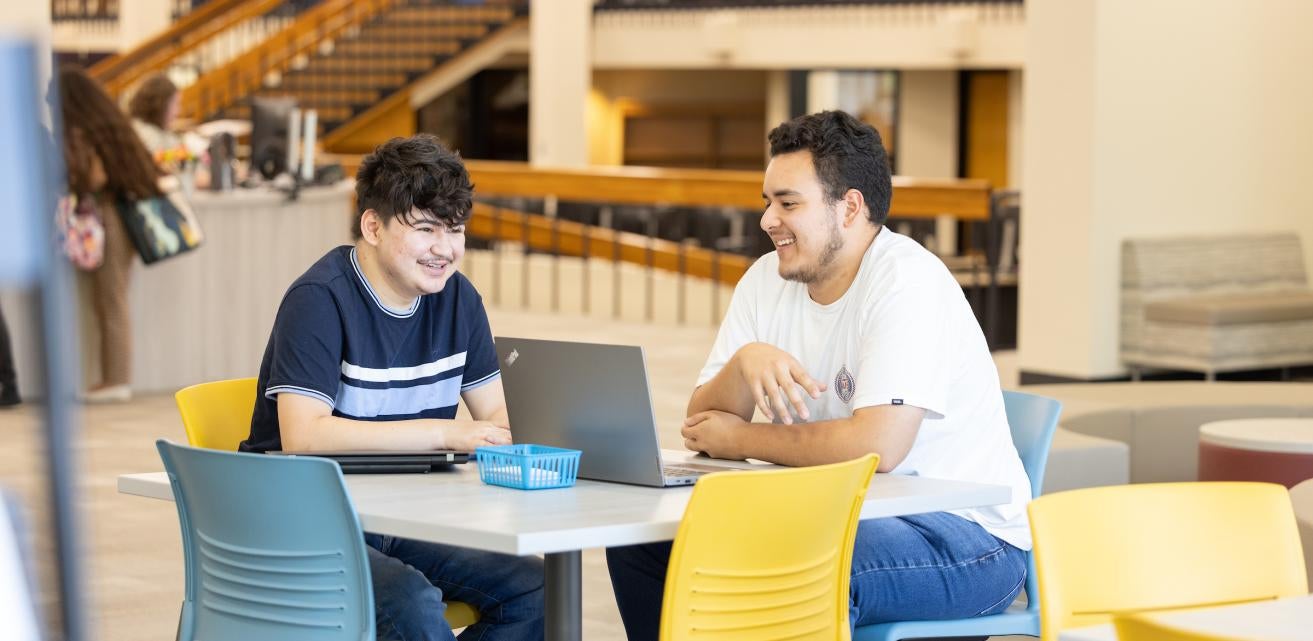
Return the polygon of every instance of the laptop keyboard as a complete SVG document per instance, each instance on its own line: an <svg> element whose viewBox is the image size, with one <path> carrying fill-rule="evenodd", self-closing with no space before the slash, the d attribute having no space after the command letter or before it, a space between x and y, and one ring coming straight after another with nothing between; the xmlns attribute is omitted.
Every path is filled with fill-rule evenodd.
<svg viewBox="0 0 1313 641"><path fill-rule="evenodd" d="M663 466L663 476L670 478L681 478L701 476L707 473L706 471L676 466Z"/></svg>

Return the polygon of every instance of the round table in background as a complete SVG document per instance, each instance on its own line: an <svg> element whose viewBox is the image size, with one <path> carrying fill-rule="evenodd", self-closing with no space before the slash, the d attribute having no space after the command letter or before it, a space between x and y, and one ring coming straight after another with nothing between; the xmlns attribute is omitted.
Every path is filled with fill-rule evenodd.
<svg viewBox="0 0 1313 641"><path fill-rule="evenodd" d="M1277 483L1290 487L1304 480L1313 478L1313 418L1264 418L1229 420L1206 423L1199 428L1199 481L1261 481Z"/></svg>

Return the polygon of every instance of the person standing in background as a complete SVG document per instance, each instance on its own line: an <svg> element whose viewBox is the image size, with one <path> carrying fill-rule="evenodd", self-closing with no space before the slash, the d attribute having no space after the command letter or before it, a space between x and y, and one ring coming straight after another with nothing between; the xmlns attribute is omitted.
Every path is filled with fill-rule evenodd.
<svg viewBox="0 0 1313 641"><path fill-rule="evenodd" d="M132 118L132 126L147 149L153 156L158 164L162 164L162 153L182 149L183 140L174 130L174 124L179 114L181 105L180 94L175 84L163 74L157 74L148 78L139 88L129 103L129 113Z"/></svg>
<svg viewBox="0 0 1313 641"><path fill-rule="evenodd" d="M83 396L89 402L125 401L131 399L131 322L127 298L131 271L136 252L115 208L119 200L137 200L162 195L158 183L161 173L124 114L102 87L78 68L66 66L59 71L60 104L64 126L64 151L70 193L81 199L95 199L104 225L104 264L91 274L93 304L101 340L101 380Z"/></svg>
<svg viewBox="0 0 1313 641"><path fill-rule="evenodd" d="M2 310L0 310L0 408L12 407L18 405L21 401L18 390L11 342Z"/></svg>

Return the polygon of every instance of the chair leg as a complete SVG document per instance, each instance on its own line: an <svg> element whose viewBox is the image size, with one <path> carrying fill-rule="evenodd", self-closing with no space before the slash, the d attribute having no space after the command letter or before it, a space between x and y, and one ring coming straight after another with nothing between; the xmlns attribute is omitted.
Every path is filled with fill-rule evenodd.
<svg viewBox="0 0 1313 641"><path fill-rule="evenodd" d="M1131 366L1130 368L1131 382L1140 382L1142 375L1142 369L1137 366Z"/></svg>
<svg viewBox="0 0 1313 641"><path fill-rule="evenodd" d="M1205 373L1205 378L1206 382L1215 382L1216 378L1216 372L1210 370Z"/></svg>

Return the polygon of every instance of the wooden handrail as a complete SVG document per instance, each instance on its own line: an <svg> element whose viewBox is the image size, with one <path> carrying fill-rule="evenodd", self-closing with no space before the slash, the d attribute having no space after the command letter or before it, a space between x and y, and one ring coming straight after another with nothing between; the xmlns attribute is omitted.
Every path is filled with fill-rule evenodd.
<svg viewBox="0 0 1313 641"><path fill-rule="evenodd" d="M466 163L478 192L488 195L538 197L553 195L562 200L594 201L611 203L660 204L687 206L729 206L747 208L761 208L762 173L758 171L654 168L650 167L592 167L585 169L536 169L522 163L471 160ZM963 220L989 220L989 186L986 181L929 179L895 176L893 180L894 192L890 215L898 217L933 217L948 213Z"/></svg>
<svg viewBox="0 0 1313 641"><path fill-rule="evenodd" d="M128 52L108 58L91 67L89 74L103 84L111 95L117 96L146 75L164 70L175 58L200 46L216 35L245 20L264 15L281 4L283 0L211 0L173 23L168 29Z"/></svg>
<svg viewBox="0 0 1313 641"><path fill-rule="evenodd" d="M467 230L470 235L479 238L520 242L535 250L573 256L590 256L605 259L615 258L620 261L705 278L732 285L738 281L751 265L754 259L627 232L618 232L605 228L502 209L476 202Z"/></svg>
<svg viewBox="0 0 1313 641"><path fill-rule="evenodd" d="M265 74L272 70L285 71L296 56L310 52L323 40L334 37L350 27L360 24L394 4L398 0L327 0L301 14L289 25L238 57L200 77L197 82L181 91L182 112L199 120L207 116L209 112L223 107L257 89L262 85Z"/></svg>
<svg viewBox="0 0 1313 641"><path fill-rule="evenodd" d="M728 206L753 209L762 207L761 192L762 173L758 171L632 167L592 167L584 169L535 168L525 163L466 159L465 163L479 195L541 198L549 196L574 201L682 206ZM933 218L940 215L950 215L967 221L988 221L990 206L990 188L987 181L972 179L934 179L894 176L890 216L901 218ZM354 175L362 156L337 155L349 175Z"/></svg>

